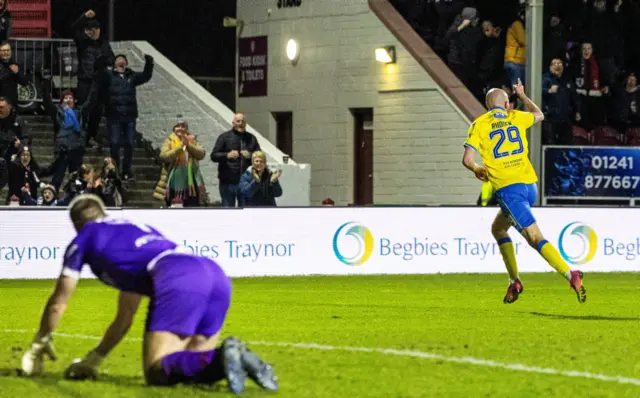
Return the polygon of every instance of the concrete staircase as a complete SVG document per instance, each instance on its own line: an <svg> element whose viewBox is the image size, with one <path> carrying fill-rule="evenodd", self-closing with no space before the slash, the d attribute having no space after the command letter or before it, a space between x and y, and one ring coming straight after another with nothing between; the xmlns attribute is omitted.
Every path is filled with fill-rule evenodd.
<svg viewBox="0 0 640 398"><path fill-rule="evenodd" d="M135 180L124 183L127 190L129 199L125 207L147 208L158 207L164 204L152 198L152 194L161 172L161 167L157 159L157 151L138 134L137 145L134 152L133 169ZM32 144L32 154L40 166L49 165L54 159L53 124L49 116L23 115L28 127L29 133L33 139ZM100 127L98 140L102 148L88 149L84 157L84 163L92 165L99 173L105 157L110 156L109 146L106 140L107 132L104 122ZM6 187L0 191L0 205L4 205L7 193ZM49 182L51 177L46 177L44 181Z"/></svg>

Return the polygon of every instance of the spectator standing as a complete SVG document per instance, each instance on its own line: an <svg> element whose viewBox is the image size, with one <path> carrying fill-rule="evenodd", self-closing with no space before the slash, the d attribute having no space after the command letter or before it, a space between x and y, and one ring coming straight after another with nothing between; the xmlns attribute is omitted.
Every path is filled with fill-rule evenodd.
<svg viewBox="0 0 640 398"><path fill-rule="evenodd" d="M83 14L73 23L72 27L75 31L74 40L77 48L78 64L78 70L77 74L78 82L75 95L79 103L84 103L88 100L95 76L101 74L105 66L114 64L114 54L112 49L108 40L103 39L99 23L95 18L96 13L92 10L88 10ZM87 146L92 147L96 146L96 138L103 111L104 93L100 93L98 96L99 101L85 120L87 135L86 140ZM96 62L101 58L103 62Z"/></svg>
<svg viewBox="0 0 640 398"><path fill-rule="evenodd" d="M484 96L487 88L496 87L503 81L505 76L504 67L504 59L505 43L501 28L497 26L491 21L485 20L482 25L483 32L486 38L481 43L479 54L478 75L484 89L478 96L479 101L484 102Z"/></svg>
<svg viewBox="0 0 640 398"><path fill-rule="evenodd" d="M543 76L543 94L542 109L545 115L545 118L542 124L542 137L544 145L570 145L572 141L572 123L575 112L575 95L570 80L564 76L564 65L562 59L556 58L550 62L549 72L546 72Z"/></svg>
<svg viewBox="0 0 640 398"><path fill-rule="evenodd" d="M12 24L12 16L8 9L8 0L0 0L0 42L7 41L10 37L11 30Z"/></svg>
<svg viewBox="0 0 640 398"><path fill-rule="evenodd" d="M524 25L519 16L509 27L507 30L506 39L506 45L504 57L504 67L508 74L512 85L516 85L520 79L524 85L525 81L526 45L526 34Z"/></svg>
<svg viewBox="0 0 640 398"><path fill-rule="evenodd" d="M0 96L5 98L15 107L18 103L18 85L27 86L29 82L20 70L17 64L12 59L12 52L11 45L7 42L2 42L0 45Z"/></svg>
<svg viewBox="0 0 640 398"><path fill-rule="evenodd" d="M27 204L23 199L23 190L26 189L29 196L35 200L37 197L37 190L40 184L40 181L37 175L39 168L37 164L31 157L31 153L29 148L25 146L21 146L17 155L10 164L9 179L9 189L6 201L7 205L13 195L20 198L20 205Z"/></svg>
<svg viewBox="0 0 640 398"><path fill-rule="evenodd" d="M45 108L58 128L56 144L56 157L53 163L49 168L53 175L52 184L56 189L60 188L67 169L72 173L78 171L82 164L85 152L86 138L87 134L83 127L83 120L90 114L91 110L97 99L98 91L97 85L94 85L86 102L76 106L76 100L72 91L66 91L62 93L62 100L60 105L55 105L52 100L50 90L51 84L46 79L43 88L43 103Z"/></svg>
<svg viewBox="0 0 640 398"><path fill-rule="evenodd" d="M604 125L605 119L605 107L603 94L609 94L609 90L608 86L602 87L600 83L600 70L596 57L593 53L593 46L589 41L582 44L582 51L580 60L574 63L574 69L573 74L575 87L577 92L578 112L576 116L576 120L580 126L587 130L591 130L595 127Z"/></svg>
<svg viewBox="0 0 640 398"><path fill-rule="evenodd" d="M240 181L239 187L241 194L244 198L244 205L254 207L275 207L276 203L275 198L280 197L283 192L279 181L282 171L280 170L273 172L267 168L266 161L266 155L261 151L257 151L252 154L252 166L247 169L243 174Z"/></svg>
<svg viewBox="0 0 640 398"><path fill-rule="evenodd" d="M549 25L544 29L545 45L543 49L544 57L544 64L550 64L553 59L558 59L565 60L568 47L568 35L567 28L561 19L558 13L551 13L549 20Z"/></svg>
<svg viewBox="0 0 640 398"><path fill-rule="evenodd" d="M4 158L7 164L11 161L11 157L18 152L19 145L27 146L31 146L31 140L24 122L17 112L11 105L6 98L0 97L0 157Z"/></svg>
<svg viewBox="0 0 640 398"><path fill-rule="evenodd" d="M237 202L238 207L243 207L244 197L240 194L239 187L240 179L243 173L252 163L252 153L261 149L254 135L246 131L246 125L244 116L241 112L234 115L232 123L232 129L220 135L217 139L210 156L212 161L218 163L218 172L220 196L223 207L235 207Z"/></svg>
<svg viewBox="0 0 640 398"><path fill-rule="evenodd" d="M623 63L624 37L622 33L624 24L624 19L620 13L622 4L622 0L617 0L613 6L608 8L607 0L594 0L592 7L588 9L586 21L586 25L590 40L598 57L598 62L600 70L601 87L614 84L618 76L620 67L623 67Z"/></svg>
<svg viewBox="0 0 640 398"><path fill-rule="evenodd" d="M433 8L435 12L434 18L437 22L435 45L434 51L443 59L446 59L449 49L449 41L447 38L447 33L456 18L463 10L465 3L463 0L433 0Z"/></svg>
<svg viewBox="0 0 640 398"><path fill-rule="evenodd" d="M206 154L204 149L188 131L188 126L186 122L180 122L174 126L173 131L165 141L161 149L160 158L167 163L166 170L165 197L167 206L170 206L173 200L177 198L181 199L184 207L196 207L206 200L206 193L204 184L204 180L200 171L198 161L203 160Z"/></svg>
<svg viewBox="0 0 640 398"><path fill-rule="evenodd" d="M145 55L145 64L143 72L136 72L128 67L128 60L125 55L120 54L115 57L114 69L104 73L100 81L100 85L105 88L107 95L107 102L106 106L107 122L111 152L111 157L116 163L125 181L133 177L132 168L133 152L136 140L136 124L138 116L137 87L148 82L152 77L154 63L151 55ZM120 159L120 147L124 147L124 157L122 163Z"/></svg>
<svg viewBox="0 0 640 398"><path fill-rule="evenodd" d="M614 89L613 96L612 121L611 125L623 134L630 128L636 128L640 127L640 94L638 91L637 77L634 73L630 73L626 79L626 84L618 89Z"/></svg>
<svg viewBox="0 0 640 398"><path fill-rule="evenodd" d="M465 7L460 15L457 16L447 33L447 38L449 42L449 49L447 59L448 66L463 84L473 93L477 93L480 86L476 74L477 51L483 36L482 30L478 23L477 11L475 8Z"/></svg>

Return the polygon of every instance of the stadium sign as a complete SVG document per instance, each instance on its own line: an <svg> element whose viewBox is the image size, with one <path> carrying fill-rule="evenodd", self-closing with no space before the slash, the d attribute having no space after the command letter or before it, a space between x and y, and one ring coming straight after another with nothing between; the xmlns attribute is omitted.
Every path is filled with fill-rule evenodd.
<svg viewBox="0 0 640 398"><path fill-rule="evenodd" d="M217 260L227 273L233 277L256 276L377 274L486 273L505 273L500 252L489 230L496 212L496 208L321 208L235 209L118 209L110 211L111 216L151 225L193 253ZM612 208L536 208L535 214L546 238L556 246L563 257L573 267L588 272L613 271L640 271L640 231L632 226L640 225L640 213L636 209ZM52 278L58 276L66 247L75 235L67 214L63 209L23 209L0 209L0 278ZM512 228L512 235L521 272L544 272L553 270Z"/></svg>

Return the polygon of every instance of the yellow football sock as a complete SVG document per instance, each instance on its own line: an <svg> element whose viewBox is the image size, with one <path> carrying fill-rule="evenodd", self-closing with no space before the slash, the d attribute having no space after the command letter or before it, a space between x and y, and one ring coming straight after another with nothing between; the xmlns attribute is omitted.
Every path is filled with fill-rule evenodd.
<svg viewBox="0 0 640 398"><path fill-rule="evenodd" d="M558 272L570 280L570 268L567 264L563 259L560 254L554 246L546 240L543 240L537 247L537 249L543 258Z"/></svg>
<svg viewBox="0 0 640 398"><path fill-rule="evenodd" d="M514 280L519 279L517 262L516 258L515 249L511 239L509 237L498 240L499 248L503 258L506 267L510 277L511 282L516 281Z"/></svg>

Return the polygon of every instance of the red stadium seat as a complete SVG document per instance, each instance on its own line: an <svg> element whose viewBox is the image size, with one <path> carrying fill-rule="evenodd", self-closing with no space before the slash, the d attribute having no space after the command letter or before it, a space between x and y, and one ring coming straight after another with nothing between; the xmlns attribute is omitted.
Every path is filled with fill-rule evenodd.
<svg viewBox="0 0 640 398"><path fill-rule="evenodd" d="M611 127L596 127L592 132L593 140L593 144L599 146L620 146L622 142L620 133L616 130Z"/></svg>
<svg viewBox="0 0 640 398"><path fill-rule="evenodd" d="M584 128L576 126L572 126L572 137L573 137L572 141L574 145L578 145L582 146L589 145L591 144L590 135Z"/></svg>
<svg viewBox="0 0 640 398"><path fill-rule="evenodd" d="M628 128L626 132L626 145L629 146L640 146L640 128Z"/></svg>

